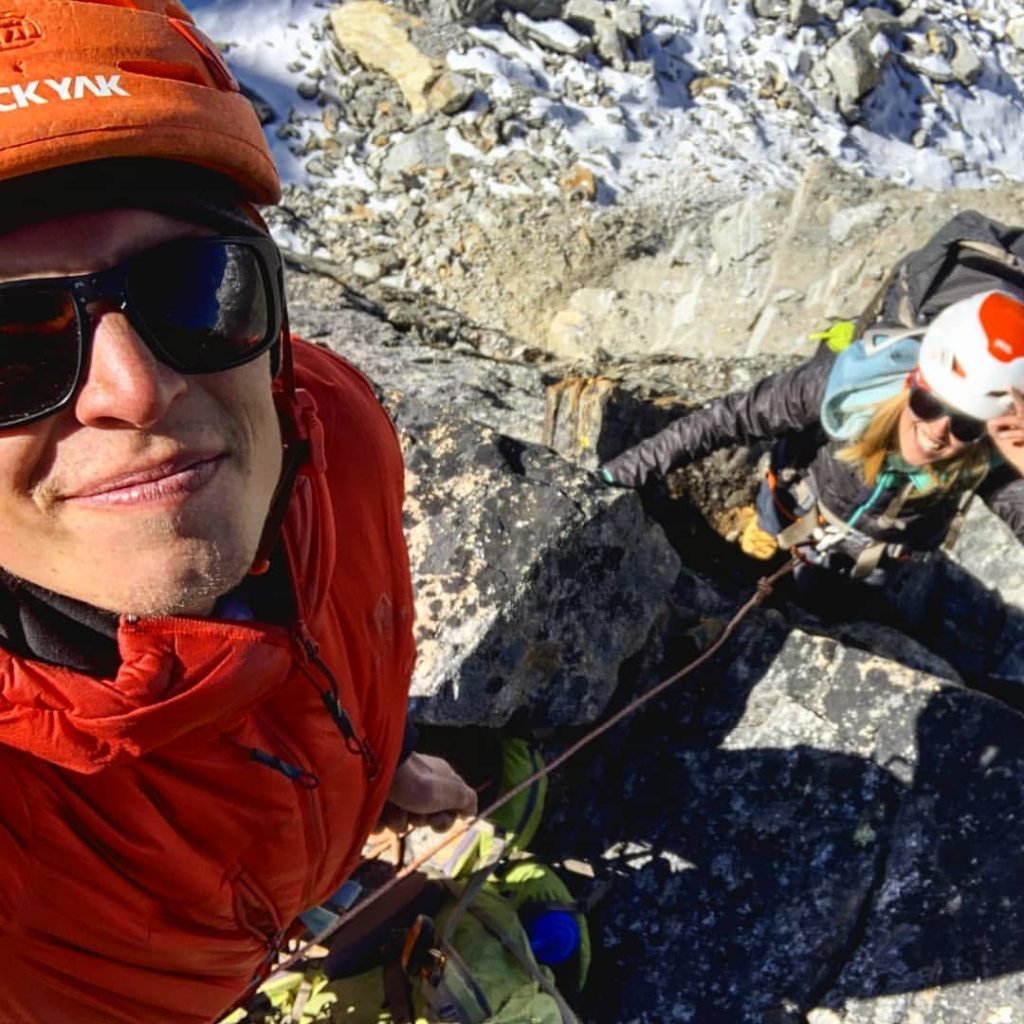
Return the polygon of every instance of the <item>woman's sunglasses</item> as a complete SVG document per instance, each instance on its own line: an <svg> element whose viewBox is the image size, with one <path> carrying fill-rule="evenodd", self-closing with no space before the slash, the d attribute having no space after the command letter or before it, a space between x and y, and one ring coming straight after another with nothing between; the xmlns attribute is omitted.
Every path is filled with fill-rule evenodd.
<svg viewBox="0 0 1024 1024"><path fill-rule="evenodd" d="M159 361L183 374L215 373L242 365L268 350L278 338L282 321L282 276L280 255L272 239L260 237L212 237L175 240L147 250L106 271L76 276L23 280L0 284L0 429L24 424L54 413L70 402L83 380L96 319L90 303L124 312L143 341Z"/></svg>
<svg viewBox="0 0 1024 1024"><path fill-rule="evenodd" d="M929 391L915 386L910 389L909 406L913 414L922 421L931 421L948 416L950 434L962 444L973 444L979 442L986 434L986 422L967 416L949 407Z"/></svg>

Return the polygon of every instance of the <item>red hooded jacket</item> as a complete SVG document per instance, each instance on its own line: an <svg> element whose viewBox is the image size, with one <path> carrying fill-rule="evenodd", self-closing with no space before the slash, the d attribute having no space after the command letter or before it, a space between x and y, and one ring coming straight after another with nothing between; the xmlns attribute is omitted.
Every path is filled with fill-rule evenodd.
<svg viewBox="0 0 1024 1024"><path fill-rule="evenodd" d="M395 432L362 375L333 355L300 342L295 348L297 382L317 403L313 456L290 502L283 531L298 618L292 627L192 618L121 619L117 637L122 664L115 679L100 679L0 651L0 1022L4 1024L207 1024L228 1009L266 965L297 915L330 895L352 870L386 797L402 742L408 683L414 658L411 586L402 526L403 467ZM345 741L321 694L332 690L329 671L355 736L366 741L381 765ZM253 749L299 767L320 781L313 789L252 758Z"/></svg>

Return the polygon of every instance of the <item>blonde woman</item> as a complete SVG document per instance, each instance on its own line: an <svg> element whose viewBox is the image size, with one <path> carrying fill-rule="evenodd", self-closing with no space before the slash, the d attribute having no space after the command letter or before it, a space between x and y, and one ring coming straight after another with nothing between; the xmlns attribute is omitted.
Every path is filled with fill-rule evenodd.
<svg viewBox="0 0 1024 1024"><path fill-rule="evenodd" d="M837 356L825 349L806 364L762 380L747 391L726 396L681 419L600 467L605 482L637 488L648 479L725 446L776 438L769 473L757 497L757 515L741 541L746 552L768 558L779 548L797 548L803 557L802 586L814 590L841 579L857 581L859 593L886 583L894 566L940 546L967 496L977 492L1024 542L1024 312L1022 299L1000 291L988 291L962 299L941 312L925 330L895 332L879 327ZM850 588L842 596L842 607L849 610Z"/></svg>

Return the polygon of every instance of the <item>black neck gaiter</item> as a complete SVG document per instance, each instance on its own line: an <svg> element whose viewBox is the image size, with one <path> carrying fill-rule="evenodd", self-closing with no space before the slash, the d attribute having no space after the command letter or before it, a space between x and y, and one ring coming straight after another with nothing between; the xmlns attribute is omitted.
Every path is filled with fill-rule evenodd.
<svg viewBox="0 0 1024 1024"><path fill-rule="evenodd" d="M15 654L107 679L115 677L121 664L117 641L119 615L53 592L15 576L0 568L0 646ZM294 605L283 549L279 543L272 556L268 572L259 576L246 576L241 583L218 603L218 608L229 605L229 596L250 610L254 621L285 626L294 619ZM212 617L220 617L216 608Z"/></svg>

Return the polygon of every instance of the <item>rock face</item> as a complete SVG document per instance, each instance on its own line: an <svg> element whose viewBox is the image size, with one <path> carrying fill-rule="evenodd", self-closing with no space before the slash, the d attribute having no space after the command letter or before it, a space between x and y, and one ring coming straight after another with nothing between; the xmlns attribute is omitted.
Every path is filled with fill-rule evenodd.
<svg viewBox="0 0 1024 1024"><path fill-rule="evenodd" d="M589 915L596 949L590 984L580 998L583 1020L597 1024L740 1021L845 1024L922 1020L951 1024L1013 1020L1021 1012L1024 940L1019 934L1024 868L1018 836L1024 804L1024 718L1004 702L963 687L948 646L980 646L973 611L984 606L982 584L999 587L1009 606L988 654L998 653L995 682L1019 705L1024 681L1021 545L984 509L972 509L951 556L923 568L917 586L927 592L953 585L968 607L926 623L919 640L867 622L827 628L781 593L752 615L713 662L622 723L552 778L547 824L534 844L542 857L586 859L610 889ZM778 359L679 360L617 368L618 378L573 376L572 365L547 357L492 360L462 341L439 348L322 296L314 309L292 302L295 326L357 362L374 378L398 424L409 466L409 539L418 596L420 663L414 683L413 713L421 723L545 726L587 722L665 678L709 645L752 585L715 556L691 533L675 531L685 561L719 568L717 584L684 568L634 494L598 487L590 476L540 442L545 439L586 466L604 443L623 444L629 427L644 431L721 391L745 386L778 364ZM739 452L695 467L675 505L718 506L737 481L751 479L756 453ZM292 278L292 295L312 295L308 280ZM742 251L753 233L737 229L733 242Z"/></svg>
<svg viewBox="0 0 1024 1024"><path fill-rule="evenodd" d="M1016 1018L1024 949L1013 923L1021 913L1022 858L1013 834L1024 804L1023 720L998 702L835 642L793 631L771 612L749 622L727 660L646 710L558 783L572 803L557 819L557 847L589 855L612 887L591 918L598 950L584 1013L590 1021L764 1021L829 1023L923 1020L952 1024Z"/></svg>
<svg viewBox="0 0 1024 1024"><path fill-rule="evenodd" d="M668 355L717 355L807 351L806 334L841 318L855 318L867 304L890 266L910 249L923 244L937 228L959 210L976 209L1009 225L1019 221L1024 188L1017 185L986 191L910 191L846 175L834 164L825 160L811 166L796 189L751 196L719 210L710 220L684 227L670 247L658 254L619 264L604 287L579 289L553 318L547 334L547 348L563 357L591 359L603 352L628 360Z"/></svg>
<svg viewBox="0 0 1024 1024"><path fill-rule="evenodd" d="M328 339L332 348L359 364L380 387L402 438L407 468L406 526L416 599L418 660L412 688L411 712L420 723L501 727L514 718L521 727L591 723L605 708L618 683L619 667L643 646L679 569L679 561L660 528L648 521L635 494L607 488L533 440L544 428L544 385L539 370L521 366L502 382L488 371L487 387L473 388L472 379L489 365L472 354L440 351L399 338L394 331L361 313L331 314L297 308L293 323L310 339Z"/></svg>
<svg viewBox="0 0 1024 1024"><path fill-rule="evenodd" d="M356 361L375 381L394 416L408 459L408 534L417 594L419 659L411 707L420 724L555 728L547 754L563 749L565 732L622 705L704 651L749 592L759 570L729 545L731 511L750 502L761 448L719 453L673 477L666 492L635 494L601 488L588 470L680 413L801 359L805 332L861 311L890 265L960 208L977 208L1009 224L1019 220L1023 194L1017 184L981 192L908 190L846 173L827 160L800 163L794 184L691 201L661 216L609 202L606 167L567 148L559 120L604 113L595 68L633 74L644 46L663 88L670 68L694 109L732 109L740 92L797 119L837 105L852 136L885 75L913 75L918 83L984 82L978 45L988 28L944 29L927 12L757 0L758 35L780 26L820 41L815 59L738 86L724 64L688 67L661 25L632 23L624 3L516 3L503 13L487 0L408 0L407 15L359 0L421 74L412 89L402 71L365 51L371 31L345 35L345 8L335 14L333 65L310 85L323 102L327 141L313 148L326 178L339 161L359 161L364 184L330 198L294 191L276 226L330 257L320 270L371 292L375 317L342 309L336 284L296 273L291 280L295 327ZM1020 823L1024 806L1024 718L1006 702L962 686L965 677L1024 707L1024 554L1003 525L975 507L953 549L904 581L901 599L934 610L908 634L862 621L827 627L780 590L707 666L625 721L553 777L546 825L533 845L543 857L586 859L610 889L590 914L596 958L579 1006L587 1024L756 1022L760 1024L877 1024L883 1021L1007 1024L1024 1014ZM542 50L544 75L582 82L574 99L538 105L541 77L525 78L499 98L465 56L482 39L501 62ZM923 115L912 144L926 149L934 127Z"/></svg>
<svg viewBox="0 0 1024 1024"><path fill-rule="evenodd" d="M660 529L647 521L635 494L611 493L599 483L582 484L576 470L548 450L499 435L473 421L439 420L436 409L404 398L392 407L406 444L408 481L407 528L417 601L418 660L410 710L419 721L441 724L503 726L515 714L520 725L547 726L591 722L603 711L618 682L619 665L642 646L678 569L678 560Z"/></svg>

